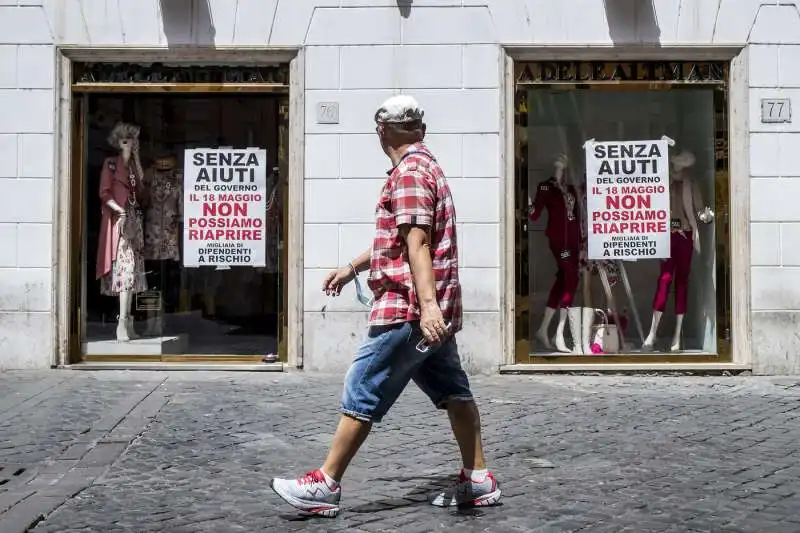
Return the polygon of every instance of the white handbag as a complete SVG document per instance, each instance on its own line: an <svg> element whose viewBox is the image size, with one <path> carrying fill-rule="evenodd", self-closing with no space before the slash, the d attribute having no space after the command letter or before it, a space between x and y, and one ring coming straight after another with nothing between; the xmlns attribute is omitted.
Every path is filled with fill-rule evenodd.
<svg viewBox="0 0 800 533"><path fill-rule="evenodd" d="M608 354L619 353L619 337L618 326L615 324L609 324L608 316L602 309L596 309L595 313L601 317L601 323L592 326L592 344L599 345L603 353Z"/></svg>

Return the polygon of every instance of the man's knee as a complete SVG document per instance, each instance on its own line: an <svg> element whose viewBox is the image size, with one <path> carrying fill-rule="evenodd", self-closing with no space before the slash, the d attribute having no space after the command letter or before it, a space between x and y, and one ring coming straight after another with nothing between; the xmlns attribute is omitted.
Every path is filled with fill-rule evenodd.
<svg viewBox="0 0 800 533"><path fill-rule="evenodd" d="M465 398L453 397L447 399L442 402L448 411L454 413L477 413L477 406L473 398Z"/></svg>

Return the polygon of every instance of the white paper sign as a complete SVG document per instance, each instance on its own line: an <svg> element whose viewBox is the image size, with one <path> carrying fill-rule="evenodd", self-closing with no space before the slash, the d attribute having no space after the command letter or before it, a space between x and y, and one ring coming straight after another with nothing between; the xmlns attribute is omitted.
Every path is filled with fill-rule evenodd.
<svg viewBox="0 0 800 533"><path fill-rule="evenodd" d="M265 233L266 211L267 153L265 149L250 148L246 149L185 149L184 174L184 207L183 264L188 267L211 266L265 266Z"/></svg>
<svg viewBox="0 0 800 533"><path fill-rule="evenodd" d="M670 258L670 210L668 140L601 142L587 142L585 146L586 162L588 259L593 260L626 260Z"/></svg>

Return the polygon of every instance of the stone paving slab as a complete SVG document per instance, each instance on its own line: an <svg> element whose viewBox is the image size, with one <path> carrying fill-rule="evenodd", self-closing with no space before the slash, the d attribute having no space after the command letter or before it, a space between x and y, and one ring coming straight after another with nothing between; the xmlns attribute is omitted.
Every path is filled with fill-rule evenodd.
<svg viewBox="0 0 800 533"><path fill-rule="evenodd" d="M0 486L0 532L74 532L399 531L554 532L571 531L702 532L800 531L800 380L732 377L636 377L502 376L474 379L474 387L481 406L487 455L505 493L502 507L470 511L433 509L426 503L426 495L451 483L458 469L457 451L445 416L411 386L370 437L345 478L342 514L334 520L302 517L274 496L267 483L273 475L299 475L320 465L337 420L342 377L296 373L279 375L190 372L160 373L126 372L71 373L53 372L0 374L0 391L12 391L20 401L0 403L0 464L25 467L24 480Z"/></svg>

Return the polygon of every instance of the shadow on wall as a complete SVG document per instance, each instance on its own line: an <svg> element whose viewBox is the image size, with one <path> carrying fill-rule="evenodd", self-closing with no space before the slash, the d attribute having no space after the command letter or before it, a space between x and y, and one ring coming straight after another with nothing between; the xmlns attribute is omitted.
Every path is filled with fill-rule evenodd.
<svg viewBox="0 0 800 533"><path fill-rule="evenodd" d="M215 39L216 33L208 3L208 0L159 0L161 11L164 32L168 46L182 45L211 46L215 45Z"/></svg>
<svg viewBox="0 0 800 533"><path fill-rule="evenodd" d="M660 40L661 32L652 0L604 0L604 6L609 29L610 38L614 44L631 44L631 43L660 46Z"/></svg>
<svg viewBox="0 0 800 533"><path fill-rule="evenodd" d="M401 16L406 19L410 17L411 9L413 0L396 0Z"/></svg>

